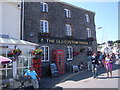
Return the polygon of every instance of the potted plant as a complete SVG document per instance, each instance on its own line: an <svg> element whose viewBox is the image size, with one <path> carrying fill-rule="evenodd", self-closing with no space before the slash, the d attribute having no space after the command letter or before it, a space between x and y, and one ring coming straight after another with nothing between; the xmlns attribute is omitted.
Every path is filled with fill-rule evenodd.
<svg viewBox="0 0 120 90"><path fill-rule="evenodd" d="M92 37L87 38L88 41L93 41L95 39Z"/></svg>
<svg viewBox="0 0 120 90"><path fill-rule="evenodd" d="M45 33L39 33L39 37L49 37L49 33L43 32Z"/></svg>
<svg viewBox="0 0 120 90"><path fill-rule="evenodd" d="M66 39L74 39L74 37L72 36L65 36Z"/></svg>

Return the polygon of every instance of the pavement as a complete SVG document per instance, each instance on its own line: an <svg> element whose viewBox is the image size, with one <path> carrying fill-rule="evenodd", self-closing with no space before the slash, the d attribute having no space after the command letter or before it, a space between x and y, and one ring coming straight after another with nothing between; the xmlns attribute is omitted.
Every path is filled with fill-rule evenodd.
<svg viewBox="0 0 120 90"><path fill-rule="evenodd" d="M105 83L112 82L117 82L117 83L110 83L112 84L116 87L118 87L118 86L117 78L120 78L120 76L118 76L118 72L115 70L119 70L117 69L120 68L120 67L116 66L114 66L113 69L114 69L113 72L113 78L111 78L107 79L106 76L106 72L104 68L103 67L99 67L98 72L99 72L98 74L99 76L97 80L93 79L92 76L92 72L87 70L81 71L76 73L68 72L65 73L60 75L57 77L43 76L39 82L40 86L40 89L39 90L49 89L53 88L51 89L55 89L59 90L57 89L70 88L70 87L73 88L77 87L80 88L80 87L85 88L91 88L89 87L99 88L98 85L102 82L104 82L103 86ZM30 87L23 89L21 90L32 90L33 88L31 85ZM95 86L97 87L92 86L93 84L91 83L97 83L99 84ZM86 84L85 84L86 82L90 82ZM67 87L66 85L67 83ZM81 86L79 87L77 86Z"/></svg>
<svg viewBox="0 0 120 90"><path fill-rule="evenodd" d="M116 90L120 89L119 82L120 84L120 67L119 67L115 65L114 65L112 73L113 73L113 76L108 78L107 79L107 75L105 69L101 67L98 68L98 78L94 79L91 74L91 72L87 71L80 73L77 74L69 78L66 78L66 80L64 80L54 86L57 88L62 88L60 89L67 88L92 88L91 90L94 88L94 89L97 88L104 88L108 89L109 87L109 90L113 90L117 89Z"/></svg>

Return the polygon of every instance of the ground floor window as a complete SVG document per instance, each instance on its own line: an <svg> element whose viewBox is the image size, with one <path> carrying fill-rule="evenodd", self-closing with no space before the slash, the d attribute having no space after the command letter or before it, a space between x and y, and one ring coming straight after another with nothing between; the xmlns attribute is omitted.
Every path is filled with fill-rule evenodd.
<svg viewBox="0 0 120 90"><path fill-rule="evenodd" d="M43 62L49 61L49 46L41 46L41 48L43 51L42 62Z"/></svg>
<svg viewBox="0 0 120 90"><path fill-rule="evenodd" d="M13 70L13 64L12 63L8 64L0 65L0 75L1 79L8 79L13 77L13 72L12 74Z"/></svg>
<svg viewBox="0 0 120 90"><path fill-rule="evenodd" d="M73 47L71 46L67 46L67 60L73 60Z"/></svg>
<svg viewBox="0 0 120 90"><path fill-rule="evenodd" d="M24 55L22 54L19 56L18 57L16 60L12 59L14 58L12 57L8 54L12 52L11 51L14 49L12 48L3 48L1 53L0 51L0 55L8 58L13 60L15 60L10 63L6 64L0 64L0 76L1 80L4 79L9 79L15 77L16 75L23 76L24 74L24 69L29 69L30 65L31 67L32 62L31 58L32 60L32 58L31 54L28 54L29 50L24 50Z"/></svg>
<svg viewBox="0 0 120 90"><path fill-rule="evenodd" d="M28 68L32 65L32 61L30 57L19 57L17 61L17 75L22 76L23 76L25 72L23 71L26 69L30 69Z"/></svg>

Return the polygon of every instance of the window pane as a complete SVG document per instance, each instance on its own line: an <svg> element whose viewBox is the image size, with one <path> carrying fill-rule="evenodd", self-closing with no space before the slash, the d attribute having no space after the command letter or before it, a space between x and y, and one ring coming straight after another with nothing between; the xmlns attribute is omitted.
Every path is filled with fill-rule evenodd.
<svg viewBox="0 0 120 90"><path fill-rule="evenodd" d="M67 48L67 58L68 60L72 60L73 58L73 48L69 46Z"/></svg>
<svg viewBox="0 0 120 90"><path fill-rule="evenodd" d="M44 4L45 10L43 11L48 12L48 5L46 4Z"/></svg>
<svg viewBox="0 0 120 90"><path fill-rule="evenodd" d="M44 55L42 59L42 60L47 61L45 60L49 60L49 47L47 46L42 46L41 49L43 50L44 54Z"/></svg>
<svg viewBox="0 0 120 90"><path fill-rule="evenodd" d="M65 9L65 17L67 17L67 11Z"/></svg>
<svg viewBox="0 0 120 90"><path fill-rule="evenodd" d="M40 26L41 27L40 32L43 32L44 30L44 23L45 22L41 21Z"/></svg>
<svg viewBox="0 0 120 90"><path fill-rule="evenodd" d="M48 32L48 24L49 23L45 22L45 32Z"/></svg>
<svg viewBox="0 0 120 90"><path fill-rule="evenodd" d="M68 17L70 18L71 17L71 13L69 9L68 11Z"/></svg>
<svg viewBox="0 0 120 90"><path fill-rule="evenodd" d="M72 35L71 26L72 25L66 24L66 34L67 36L71 36Z"/></svg>
<svg viewBox="0 0 120 90"><path fill-rule="evenodd" d="M42 60L44 60L44 55L45 57L44 52L44 47L41 47L41 48L43 52Z"/></svg>
<svg viewBox="0 0 120 90"><path fill-rule="evenodd" d="M8 69L7 72L7 77L8 79L13 77L13 72L12 74L13 70L14 69Z"/></svg>
<svg viewBox="0 0 120 90"><path fill-rule="evenodd" d="M27 68L28 64L28 58L25 58L23 61L24 66L26 66Z"/></svg>
<svg viewBox="0 0 120 90"><path fill-rule="evenodd" d="M40 7L41 5L41 10L43 13L43 3L41 3Z"/></svg>
<svg viewBox="0 0 120 90"><path fill-rule="evenodd" d="M85 14L86 22L89 22L89 15L87 13L86 16Z"/></svg>

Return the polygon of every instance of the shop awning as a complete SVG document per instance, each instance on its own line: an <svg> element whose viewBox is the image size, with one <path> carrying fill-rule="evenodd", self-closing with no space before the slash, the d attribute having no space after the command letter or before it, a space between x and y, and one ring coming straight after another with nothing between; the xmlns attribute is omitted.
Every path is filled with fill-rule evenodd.
<svg viewBox="0 0 120 90"><path fill-rule="evenodd" d="M8 58L1 56L0 57L0 64L6 64L12 62L12 60Z"/></svg>
<svg viewBox="0 0 120 90"><path fill-rule="evenodd" d="M38 44L30 42L23 40L16 39L12 38L7 35L0 35L0 44L3 45L22 45L35 46L40 46Z"/></svg>

